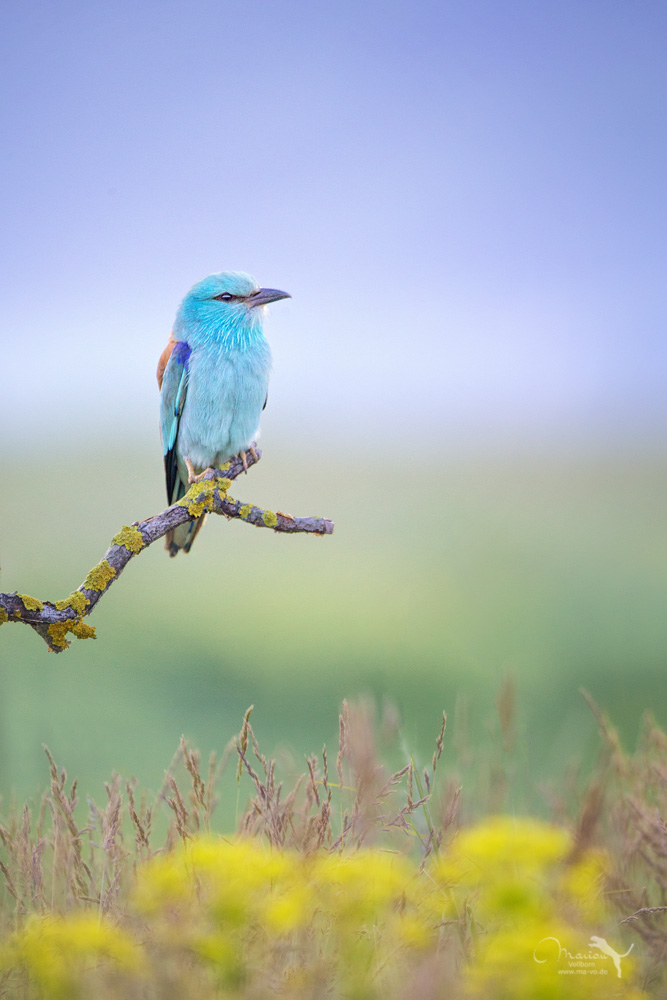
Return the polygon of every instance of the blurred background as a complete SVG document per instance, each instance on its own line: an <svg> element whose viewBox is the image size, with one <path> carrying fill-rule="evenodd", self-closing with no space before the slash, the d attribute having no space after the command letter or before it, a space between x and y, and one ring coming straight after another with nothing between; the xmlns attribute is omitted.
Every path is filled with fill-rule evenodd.
<svg viewBox="0 0 667 1000"><path fill-rule="evenodd" d="M242 269L294 296L269 311L274 370L262 434L263 461L231 491L241 499L299 514L323 514L337 521L332 538L283 537L210 518L191 555L170 561L158 543L135 560L92 616L99 640L76 643L57 659L29 629L8 625L0 633L0 793L33 794L47 783L42 742L96 798L113 769L156 789L183 732L204 754L224 748L249 704L265 752L288 747L296 759L335 740L340 700L364 694L397 706L405 745L428 759L445 708L453 726L445 758L454 767L461 746L493 741L496 696L505 678L514 677L519 705L518 747L528 776L535 783L591 755L596 729L578 689L589 689L632 744L645 708L667 723L665 586L667 582L664 275L666 266L665 7L661 2L486 0L339 3L208 0L46 4L27 0L2 14L2 225L0 587L56 600L75 588L121 526L165 507L154 371L181 296L212 270Z"/></svg>

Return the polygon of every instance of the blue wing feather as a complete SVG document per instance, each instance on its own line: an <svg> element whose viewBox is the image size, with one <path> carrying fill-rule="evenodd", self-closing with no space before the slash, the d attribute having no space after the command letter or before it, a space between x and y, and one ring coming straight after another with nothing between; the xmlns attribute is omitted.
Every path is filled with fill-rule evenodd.
<svg viewBox="0 0 667 1000"><path fill-rule="evenodd" d="M191 351L189 345L184 342L177 342L174 347L164 370L161 394L161 427L168 503L172 504L184 494L186 484L182 482L178 468L177 451L180 422L187 395L188 379L189 375L188 362Z"/></svg>
<svg viewBox="0 0 667 1000"><path fill-rule="evenodd" d="M168 445L168 450L174 447L180 423L180 418L185 400L187 390L188 368L184 364L179 382L173 407L173 417L170 429Z"/></svg>

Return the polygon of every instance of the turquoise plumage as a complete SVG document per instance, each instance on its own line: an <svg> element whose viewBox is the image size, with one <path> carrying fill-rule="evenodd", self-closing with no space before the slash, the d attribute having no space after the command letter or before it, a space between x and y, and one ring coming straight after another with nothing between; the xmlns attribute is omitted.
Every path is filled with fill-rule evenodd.
<svg viewBox="0 0 667 1000"><path fill-rule="evenodd" d="M272 354L263 332L264 305L290 296L276 289L261 288L251 276L242 272L222 272L203 279L188 292L178 310L172 334L158 364L158 383L161 389L160 418L168 500L171 505L182 497L191 483L208 468L216 468L240 454L245 464L245 453L251 449L258 435L261 412L266 403ZM165 547L173 557L182 549L188 552L205 519L201 518L168 532Z"/></svg>

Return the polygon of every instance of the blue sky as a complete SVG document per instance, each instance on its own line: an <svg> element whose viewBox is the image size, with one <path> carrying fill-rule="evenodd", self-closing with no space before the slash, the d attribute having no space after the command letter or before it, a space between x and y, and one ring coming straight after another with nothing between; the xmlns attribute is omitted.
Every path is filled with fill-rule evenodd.
<svg viewBox="0 0 667 1000"><path fill-rule="evenodd" d="M157 404L154 370L180 298L195 281L214 270L243 269L294 296L272 308L269 328L275 363L265 435L282 442L304 437L345 447L368 442L390 449L426 441L494 440L499 436L611 440L665 435L665 346L667 15L664 2L617 0L464 0L431 2L152 2L24 2L5 6L0 37L3 104L2 309L3 381L0 417L16 442L46 426L54 434L76 424L89 440L133 433L140 444L155 441Z"/></svg>

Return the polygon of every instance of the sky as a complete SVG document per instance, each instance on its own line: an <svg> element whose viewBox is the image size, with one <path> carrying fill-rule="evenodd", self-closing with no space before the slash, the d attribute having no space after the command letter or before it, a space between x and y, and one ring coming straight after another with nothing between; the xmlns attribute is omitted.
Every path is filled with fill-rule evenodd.
<svg viewBox="0 0 667 1000"><path fill-rule="evenodd" d="M131 434L140 446L153 446L157 422L155 367L180 300L192 284L214 270L245 270L294 297L272 307L268 327L275 365L265 422L270 440L336 448L375 447L381 450L499 438L603 442L665 440L667 213L666 209L667 7L659 0L440 0L433 2L163 0L24 2L4 6L0 34L3 155L2 165L1 372L0 414L6 444L34 447L40 435L76 434L81 441L111 441Z"/></svg>

